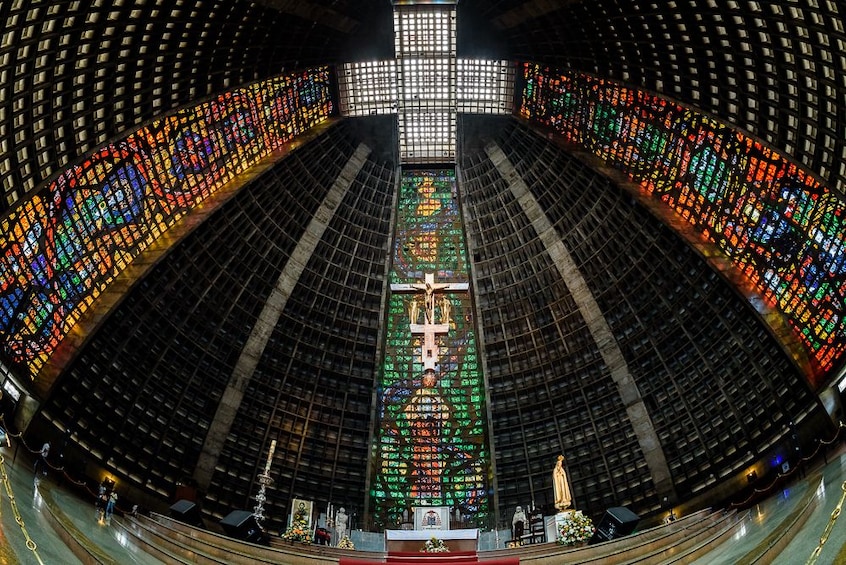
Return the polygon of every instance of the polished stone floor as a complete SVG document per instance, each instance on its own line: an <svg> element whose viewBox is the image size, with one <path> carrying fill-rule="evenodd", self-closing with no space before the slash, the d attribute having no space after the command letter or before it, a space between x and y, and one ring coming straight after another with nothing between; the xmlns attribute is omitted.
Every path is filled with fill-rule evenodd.
<svg viewBox="0 0 846 565"><path fill-rule="evenodd" d="M155 565L161 562L132 545L115 525L98 520L92 501L84 501L76 494L56 483L62 478L57 472L52 470L45 476L34 477L30 458L26 456L25 448L12 440L12 447L0 446L0 455L3 459L1 480L4 484L0 489L0 565L17 564L75 565L81 563L62 540L48 519L50 513L72 531L77 539L85 539L96 545L101 562L121 564ZM23 529L18 522L18 514L23 524ZM34 543L27 544L27 536Z"/></svg>
<svg viewBox="0 0 846 565"><path fill-rule="evenodd" d="M773 563L779 565L789 565L804 564L817 547L833 512L843 496L846 484L846 453L842 448L829 457L829 462L808 471L804 479L800 479L750 509L740 529L730 542L720 545L694 564L696 565L730 564L743 562L743 557L753 548L767 544L785 526L785 522L801 510L800 506L808 502L816 505L799 534L783 549ZM846 564L846 512L836 522L816 562L820 565L837 564Z"/></svg>
<svg viewBox="0 0 846 565"><path fill-rule="evenodd" d="M16 457L14 439L11 447L0 446L0 454L3 458L3 484L0 488L0 565L21 563L70 565L80 563L58 535L48 520L48 511L77 537L95 546L102 562L145 565L161 563L134 546L115 524L108 524L98 520L92 502L82 499L75 493L57 483L61 477L54 471L39 480L34 480L30 459L20 450ZM740 564L752 548L765 547L798 511L809 502L815 506L802 530L776 558L775 563L788 565L805 563L816 547L843 492L841 487L846 479L846 452L842 450L829 457L828 464L809 470L805 478L799 479L748 511L738 532L729 542L717 546L695 565ZM846 563L846 514L836 522L817 562L822 565ZM15 518L19 514L23 529ZM27 536L34 542L28 545Z"/></svg>

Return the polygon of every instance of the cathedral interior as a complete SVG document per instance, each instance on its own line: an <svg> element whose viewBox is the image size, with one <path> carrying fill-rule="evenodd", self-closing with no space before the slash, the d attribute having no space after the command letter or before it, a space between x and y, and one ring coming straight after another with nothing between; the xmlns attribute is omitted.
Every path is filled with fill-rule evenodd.
<svg viewBox="0 0 846 565"><path fill-rule="evenodd" d="M280 528L294 498L346 507L358 529L376 530L398 524L397 507L377 501L385 437L379 430L393 319L391 274L396 262L399 188L410 173L431 177L453 170L456 190L445 199L459 212L463 230L451 245L466 246L466 272L473 299L460 303L482 385L467 451L479 457L480 490L462 518L488 530L506 522L517 504L552 509L552 467L564 453L576 507L595 517L609 507L624 506L647 518L674 508L728 504L742 496L752 481L796 465L837 432L846 335L846 223L846 6L835 0L633 0L460 0L457 4L457 58L506 61L514 81L507 112L458 113L455 153L441 162L403 163L394 112L347 116L337 76L347 63L395 59L393 9L405 2L333 0L56 0L0 2L0 250L0 325L4 424L35 445L49 439L71 475L96 480L113 476L126 500L165 509L178 493L196 492L206 518L221 518L235 508L251 508L272 442L267 523ZM254 85L290 89L296 107L313 108L268 148L256 143L242 113ZM186 124L198 114L233 131L219 152ZM195 160L162 162L156 143Z"/></svg>

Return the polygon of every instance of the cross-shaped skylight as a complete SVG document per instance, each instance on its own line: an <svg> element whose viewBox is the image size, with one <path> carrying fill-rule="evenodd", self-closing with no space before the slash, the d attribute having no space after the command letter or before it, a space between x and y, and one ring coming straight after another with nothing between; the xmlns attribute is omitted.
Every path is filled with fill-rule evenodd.
<svg viewBox="0 0 846 565"><path fill-rule="evenodd" d="M398 1L394 3L395 60L343 64L339 72L340 109L343 116L361 116L392 113L398 114L399 157L402 164L455 163L457 112L506 114L512 111L514 72L508 61L456 59L456 1Z"/></svg>

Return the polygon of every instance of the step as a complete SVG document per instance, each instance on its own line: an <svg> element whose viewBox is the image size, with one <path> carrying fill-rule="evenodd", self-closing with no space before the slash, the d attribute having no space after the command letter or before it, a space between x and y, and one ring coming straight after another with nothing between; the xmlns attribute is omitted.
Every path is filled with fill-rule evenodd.
<svg viewBox="0 0 846 565"><path fill-rule="evenodd" d="M189 564L193 562L185 559L176 553L172 552L165 548L152 542L149 536L145 535L134 528L132 522L126 522L118 521L117 526L123 530L127 536L134 540L135 544L140 547L150 555L166 563L181 564Z"/></svg>
<svg viewBox="0 0 846 565"><path fill-rule="evenodd" d="M139 517L137 521L162 536L176 539L190 548L202 553L226 559L226 563L243 564L263 563L274 564L282 563L293 565L314 565L330 563L337 563L342 556L360 555L361 557L375 559L384 563L384 554L371 552L348 550L313 544L304 544L279 540L272 540L270 547L240 540L182 523L162 515L153 513L150 517Z"/></svg>
<svg viewBox="0 0 846 565"><path fill-rule="evenodd" d="M713 512L702 520L679 529L674 530L659 538L625 548L613 553L615 562L628 565L644 565L664 559L664 555L683 551L713 536L715 532L720 531L726 527L726 523L733 523L736 513ZM587 562L601 562L601 559Z"/></svg>
<svg viewBox="0 0 846 565"><path fill-rule="evenodd" d="M588 563L605 564L612 556L615 561L626 559L634 559L671 547L700 532L714 527L714 523L723 519L722 513L713 513L709 508L681 518L672 523L658 526L621 538L596 544L579 547L556 546L550 543L527 546L506 550L502 550L520 557L521 564L544 565L557 565L565 563Z"/></svg>
<svg viewBox="0 0 846 565"><path fill-rule="evenodd" d="M712 527L701 530L685 538L675 545L651 552L636 559L625 561L626 565L655 565L663 563L686 563L698 558L700 548L712 547L726 540L735 533L745 517L739 517L736 511L721 513L721 519L713 523Z"/></svg>
<svg viewBox="0 0 846 565"><path fill-rule="evenodd" d="M215 565L227 563L224 558L209 554L182 542L176 535L172 536L155 528L151 528L141 520L134 518L127 518L122 525L127 533L140 542L144 542L148 548L152 548L157 552L171 556L178 563L195 563L203 565ZM238 563L236 560L231 562Z"/></svg>
<svg viewBox="0 0 846 565"><path fill-rule="evenodd" d="M92 540L81 531L70 517L61 509L52 496L52 486L46 481L42 481L37 489L47 511L42 513L63 542L82 563L94 563L112 565L119 565L119 561L110 555L97 543Z"/></svg>
<svg viewBox="0 0 846 565"><path fill-rule="evenodd" d="M736 565L766 564L771 563L792 540L801 532L802 528L819 504L820 500L815 489L809 488L803 499L791 513L782 520L781 524L765 539L738 561ZM815 481L818 485L824 479L820 476L808 480L809 485Z"/></svg>

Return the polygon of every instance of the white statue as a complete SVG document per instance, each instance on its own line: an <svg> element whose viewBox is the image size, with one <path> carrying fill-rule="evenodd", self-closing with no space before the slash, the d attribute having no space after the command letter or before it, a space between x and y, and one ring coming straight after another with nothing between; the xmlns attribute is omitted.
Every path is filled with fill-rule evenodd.
<svg viewBox="0 0 846 565"><path fill-rule="evenodd" d="M338 511L338 512L335 518L335 526L337 538L338 542L348 535L347 532L348 517L343 506Z"/></svg>
<svg viewBox="0 0 846 565"><path fill-rule="evenodd" d="M518 541L523 535L527 522L527 518L521 506L517 506L512 519L512 536L514 541Z"/></svg>

